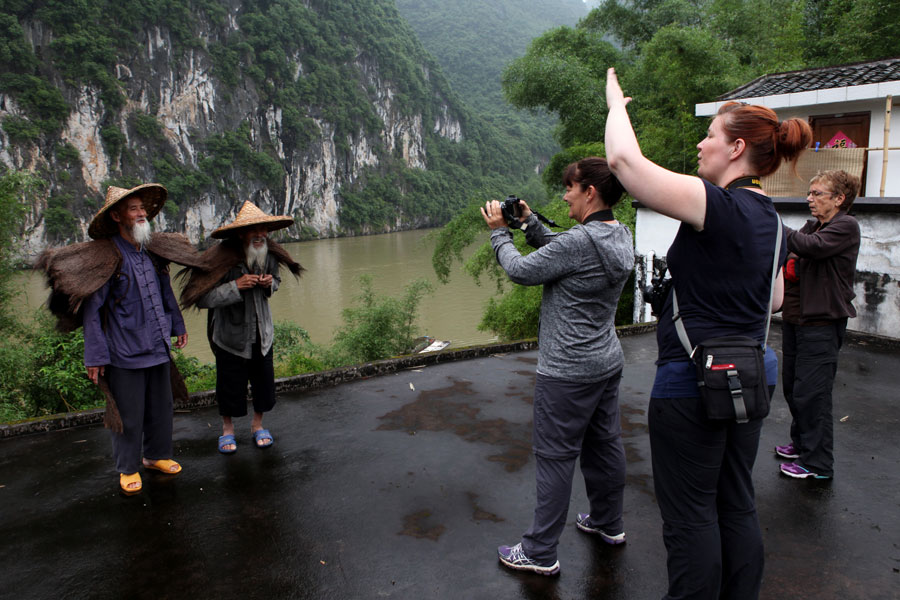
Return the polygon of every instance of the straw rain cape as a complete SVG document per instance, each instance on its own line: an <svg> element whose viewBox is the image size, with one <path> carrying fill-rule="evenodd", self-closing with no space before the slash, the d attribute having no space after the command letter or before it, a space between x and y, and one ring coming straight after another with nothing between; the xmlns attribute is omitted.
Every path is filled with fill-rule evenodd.
<svg viewBox="0 0 900 600"><path fill-rule="evenodd" d="M119 269L122 263L122 257L113 240L106 238L43 251L34 267L45 272L50 290L47 306L57 319L56 328L62 332L74 331L83 324L83 302L106 283ZM145 247L159 272L166 272L170 261L188 267L203 267L203 258L184 235L172 233L153 233L149 242ZM98 383L106 398L105 427L117 432L122 432L121 418L105 377L101 377ZM188 396L186 385L174 362L170 360L171 383L175 401L186 401Z"/></svg>
<svg viewBox="0 0 900 600"><path fill-rule="evenodd" d="M200 268L190 267L180 270L175 277L180 280L188 279L181 295L180 301L183 310L193 307L203 296L219 284L228 271L245 260L245 256L241 239L232 237L207 249L202 255L204 266ZM296 277L299 278L304 268L292 258L279 243L267 239L269 252Z"/></svg>

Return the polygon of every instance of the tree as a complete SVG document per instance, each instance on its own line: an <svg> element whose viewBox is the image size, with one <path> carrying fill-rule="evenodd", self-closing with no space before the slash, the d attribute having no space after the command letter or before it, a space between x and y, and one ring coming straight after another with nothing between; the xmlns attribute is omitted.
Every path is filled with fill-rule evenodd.
<svg viewBox="0 0 900 600"><path fill-rule="evenodd" d="M808 0L805 5L803 28L805 35L804 56L809 67L822 66L900 56L900 3L895 0Z"/></svg>
<svg viewBox="0 0 900 600"><path fill-rule="evenodd" d="M13 275L16 264L15 255L27 211L33 202L33 197L42 182L29 171L13 171L0 176L0 333L6 332L17 323L9 305L17 293L10 288L10 280Z"/></svg>
<svg viewBox="0 0 900 600"><path fill-rule="evenodd" d="M550 31L535 39L524 56L510 63L503 75L503 88L510 102L516 107L534 110L544 109L557 114L560 122L555 135L562 148L574 144L601 140L605 119L605 73L609 66L622 62L622 54L597 31L580 26L575 28L561 27Z"/></svg>

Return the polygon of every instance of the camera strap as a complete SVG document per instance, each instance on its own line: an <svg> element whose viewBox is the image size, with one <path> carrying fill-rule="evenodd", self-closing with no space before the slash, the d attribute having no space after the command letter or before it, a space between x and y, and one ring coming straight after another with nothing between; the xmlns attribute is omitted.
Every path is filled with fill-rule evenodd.
<svg viewBox="0 0 900 600"><path fill-rule="evenodd" d="M731 190L737 188L753 188L762 189L760 176L752 175L747 176L743 176L733 181L725 186L725 190Z"/></svg>
<svg viewBox="0 0 900 600"><path fill-rule="evenodd" d="M770 325L774 298L774 284L777 276L779 252L781 244L783 231L782 222L780 216L776 212L777 224L776 239L771 278L770 283L770 294L769 303L766 316L765 336L762 344L763 351L765 351ZM689 356L693 359L696 347L691 344L680 315L674 283L672 287L673 310L673 314L672 318L675 324L676 331L681 342Z"/></svg>

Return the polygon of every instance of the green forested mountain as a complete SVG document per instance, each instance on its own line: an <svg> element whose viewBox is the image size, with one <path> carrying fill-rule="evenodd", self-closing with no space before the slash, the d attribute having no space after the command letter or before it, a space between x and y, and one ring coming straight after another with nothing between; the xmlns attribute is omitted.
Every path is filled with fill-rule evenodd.
<svg viewBox="0 0 900 600"><path fill-rule="evenodd" d="M493 0L489 2L478 0L397 0L397 7L416 32L425 48L438 60L456 92L502 136L506 136L508 151L523 159L543 163L559 149L552 137L555 118L540 111L536 114L513 109L504 97L501 86L502 72L509 62L523 55L532 39L551 29L561 25L573 26L588 13L588 5L580 0Z"/></svg>
<svg viewBox="0 0 900 600"><path fill-rule="evenodd" d="M513 159L506 150L509 141L477 117L461 100L390 0L1 0L0 17L0 168L36 170L47 183L42 204L34 207L23 236L32 247L84 238L87 224L110 183L127 187L143 181L163 182L171 194L159 225L170 230L185 230L196 242L231 216L244 199L254 200L266 211L295 215L298 224L287 233L294 238L371 232L442 224L478 189L503 190L532 173L532 166Z"/></svg>

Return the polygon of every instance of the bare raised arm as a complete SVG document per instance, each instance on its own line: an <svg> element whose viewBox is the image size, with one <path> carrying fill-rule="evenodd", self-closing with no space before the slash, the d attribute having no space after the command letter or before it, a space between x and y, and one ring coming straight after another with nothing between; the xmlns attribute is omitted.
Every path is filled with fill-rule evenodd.
<svg viewBox="0 0 900 600"><path fill-rule="evenodd" d="M609 111L606 123L605 136L606 155L610 168L631 196L644 205L659 213L689 224L699 231L703 228L706 210L706 190L700 178L676 173L663 168L643 156L626 110L626 105L630 99L625 97L617 79L614 68L609 68L607 75L606 97Z"/></svg>

